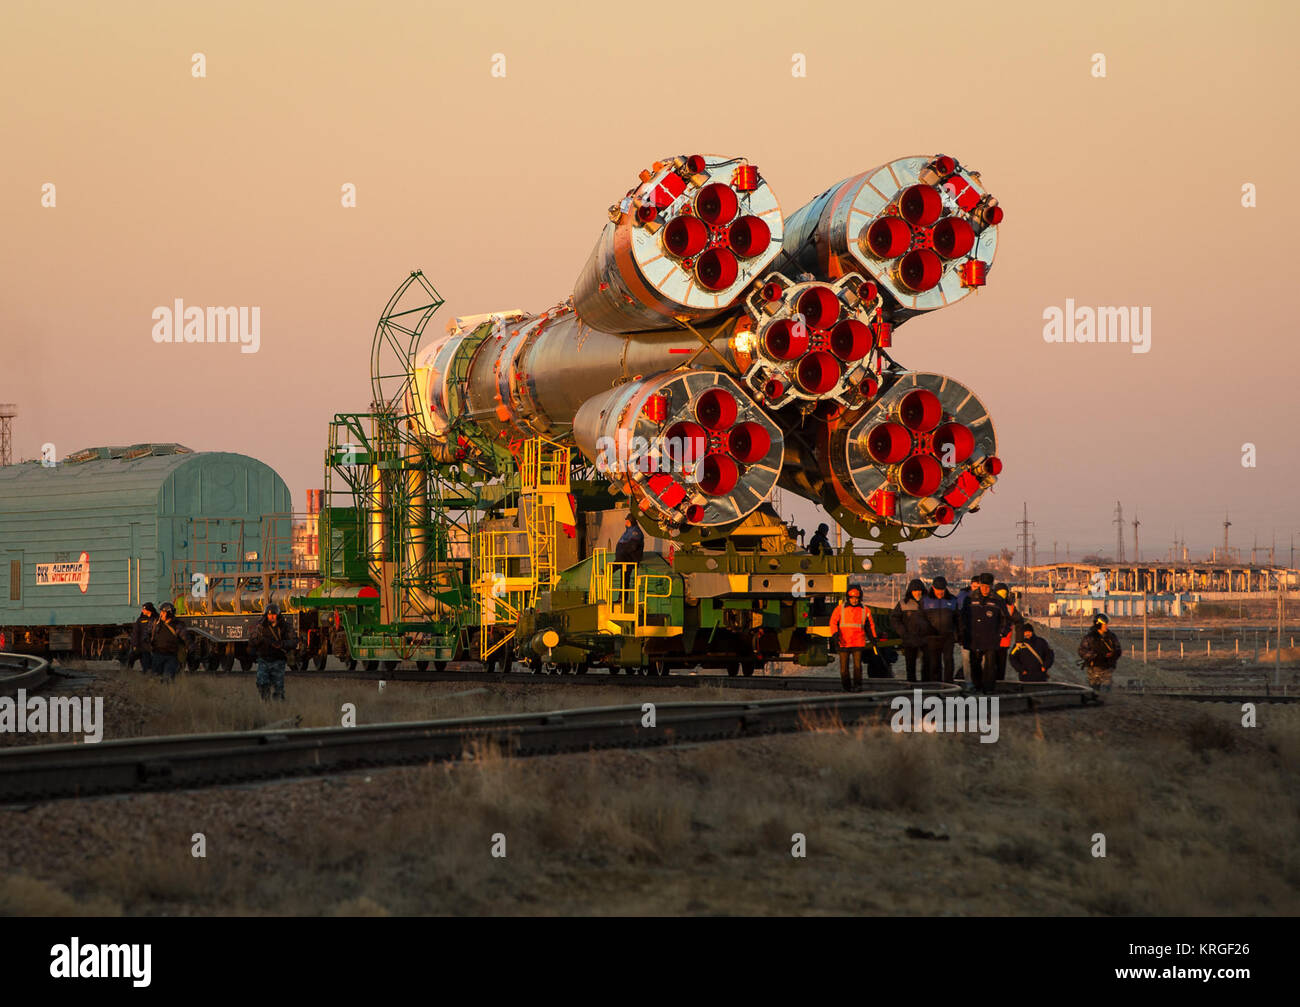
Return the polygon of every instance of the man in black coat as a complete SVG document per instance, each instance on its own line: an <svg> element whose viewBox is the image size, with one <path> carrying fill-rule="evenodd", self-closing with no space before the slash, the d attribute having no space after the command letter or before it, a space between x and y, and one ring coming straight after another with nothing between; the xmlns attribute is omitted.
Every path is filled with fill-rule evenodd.
<svg viewBox="0 0 1300 1007"><path fill-rule="evenodd" d="M954 678L954 646L956 639L956 623L958 604L956 597L948 591L946 578L939 576L934 579L931 592L924 600L925 613L933 632L926 640L927 654L927 673L941 675L944 682L952 682Z"/></svg>
<svg viewBox="0 0 1300 1007"><path fill-rule="evenodd" d="M625 530L615 546L615 562L624 563L641 564L644 553L644 533L630 515L625 520ZM624 591L635 591L635 568L625 566L623 570L622 583Z"/></svg>
<svg viewBox="0 0 1300 1007"><path fill-rule="evenodd" d="M972 687L990 695L995 691L996 659L1001 640L1011 627L1011 621L1001 601L992 591L994 581L992 574L986 572L980 576L978 590L969 597L964 605L959 622L961 638L970 653Z"/></svg>
<svg viewBox="0 0 1300 1007"><path fill-rule="evenodd" d="M152 656L152 671L168 682L174 681L179 669L180 663L185 654L188 634L183 621L176 617L174 606L169 602L164 602L159 608L159 619L154 622L150 637Z"/></svg>
<svg viewBox="0 0 1300 1007"><path fill-rule="evenodd" d="M957 638L963 657L962 667L956 670L956 679L968 678L971 662L968 645L963 640L960 621L962 613L970 596L978 591L980 575L973 573L970 578L969 585L961 588L956 595L956 606L957 620L956 624Z"/></svg>
<svg viewBox="0 0 1300 1007"><path fill-rule="evenodd" d="M908 585L905 596L895 607L892 614L892 623L895 634L901 638L907 678L911 682L917 681L916 665L918 653L924 657L923 670L925 680L933 680L933 674L927 642L934 632L925 612L925 588L921 579L913 579Z"/></svg>
<svg viewBox="0 0 1300 1007"><path fill-rule="evenodd" d="M151 603L145 603L142 607L140 615L131 627L129 649L125 664L125 668L130 668L137 657L140 659L142 672L149 673L152 665L151 638L154 623L158 617L157 608Z"/></svg>
<svg viewBox="0 0 1300 1007"><path fill-rule="evenodd" d="M1054 661L1054 653L1047 641L1037 635L1032 624L1028 622L1022 622L1017 631L1018 641L1010 648L1009 663L1018 674L1021 682L1043 682L1048 680L1048 672Z"/></svg>

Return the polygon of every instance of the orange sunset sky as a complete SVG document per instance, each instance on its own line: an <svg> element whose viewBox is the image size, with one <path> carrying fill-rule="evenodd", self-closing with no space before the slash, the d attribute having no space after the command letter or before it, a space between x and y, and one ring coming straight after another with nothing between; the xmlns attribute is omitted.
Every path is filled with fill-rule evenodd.
<svg viewBox="0 0 1300 1007"><path fill-rule="evenodd" d="M973 553L1013 544L1023 500L1035 520L1040 559L1114 548L1113 503L1141 517L1144 556L1165 555L1177 529L1198 553L1221 541L1225 509L1238 547L1277 540L1282 560L1299 528L1296 311L1298 6L1291 3L1032 2L928 5L770 2L680 5L485 3L7 3L0 6L0 401L18 403L15 455L153 440L256 455L285 476L301 509L306 488L320 485L326 425L333 413L367 406L370 338L386 298L413 267L423 269L447 299L434 328L456 315L514 307L541 310L567 295L614 202L655 157L688 152L750 156L790 212L841 178L900 156L948 152L979 171L1007 212L989 285L976 296L903 326L892 351L903 364L950 374L976 390L993 414L1006 467L994 493L951 539L912 551ZM261 306L261 350L153 343L151 311L178 298L189 304ZM1045 343L1043 312L1070 299L1081 305L1150 307L1152 349ZM340 207L340 187L356 184L357 208ZM191 76L192 53L205 54L207 78ZM792 54L805 54L807 77L791 76ZM1257 207L1242 207L1243 184L1257 186ZM1241 466L1244 443L1256 445L1257 467ZM43 184L55 183L57 206L41 206ZM506 77L490 75L494 53L506 56ZM1106 77L1093 77L1093 53L1105 54ZM815 525L811 505L795 515Z"/></svg>

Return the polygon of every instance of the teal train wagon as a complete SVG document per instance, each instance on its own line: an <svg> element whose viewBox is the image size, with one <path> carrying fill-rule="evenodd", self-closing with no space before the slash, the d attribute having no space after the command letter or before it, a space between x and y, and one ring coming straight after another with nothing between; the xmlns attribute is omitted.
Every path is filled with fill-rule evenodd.
<svg viewBox="0 0 1300 1007"><path fill-rule="evenodd" d="M276 578L291 568L291 497L285 481L266 463L232 452L196 452L178 444L140 444L129 446L82 449L51 465L36 461L0 467L0 650L94 659L119 656L125 632L145 602L173 601L198 624L205 613L216 617L208 640L222 635L220 611L245 612L261 608L279 588ZM243 637L246 619L238 619L228 633L236 639ZM216 655L218 646L200 648Z"/></svg>

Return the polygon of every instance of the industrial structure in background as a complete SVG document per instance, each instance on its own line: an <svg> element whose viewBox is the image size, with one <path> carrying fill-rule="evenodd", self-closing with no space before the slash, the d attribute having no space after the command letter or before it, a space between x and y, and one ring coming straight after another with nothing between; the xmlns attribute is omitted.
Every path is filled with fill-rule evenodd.
<svg viewBox="0 0 1300 1007"><path fill-rule="evenodd" d="M17 405L12 403L0 403L0 466L7 466L12 464L12 421L17 415Z"/></svg>
<svg viewBox="0 0 1300 1007"><path fill-rule="evenodd" d="M498 668L518 657L579 672L593 664L662 674L675 665L721 665L736 674L772 658L825 663L827 627L817 599L842 593L851 577L904 571L900 544L953 530L993 485L1001 468L992 421L976 395L951 377L908 370L891 355L899 326L914 317L961 301L986 284L1003 211L975 173L948 155L903 158L844 180L787 217L766 178L746 159L691 154L656 160L615 204L570 296L539 314L510 309L454 320L445 335L422 346L422 334L443 300L422 273L413 273L391 297L373 343L371 411L337 415L331 427L319 531L324 586L295 603L335 611L352 661L442 663L468 653ZM779 487L816 502L872 552L806 556L770 503ZM644 556L617 548L627 516L645 532Z"/></svg>

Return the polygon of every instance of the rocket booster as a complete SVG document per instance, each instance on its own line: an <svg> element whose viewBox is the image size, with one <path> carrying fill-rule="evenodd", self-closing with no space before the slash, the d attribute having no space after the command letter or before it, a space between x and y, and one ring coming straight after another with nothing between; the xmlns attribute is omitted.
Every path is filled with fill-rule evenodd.
<svg viewBox="0 0 1300 1007"><path fill-rule="evenodd" d="M508 464L511 447L536 434L571 444L647 518L671 535L698 530L725 534L783 486L860 525L895 525L913 539L957 522L993 484L1001 467L992 422L976 395L950 377L908 371L892 358L896 328L911 318L962 300L988 282L1003 210L976 174L948 155L903 158L846 179L786 217L766 179L748 160L694 154L657 160L615 204L569 298L539 315L516 310L459 318L419 358L407 412L438 457L497 474Z"/></svg>

